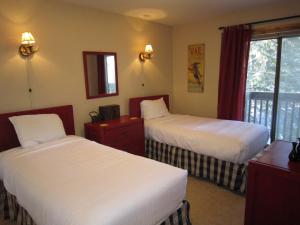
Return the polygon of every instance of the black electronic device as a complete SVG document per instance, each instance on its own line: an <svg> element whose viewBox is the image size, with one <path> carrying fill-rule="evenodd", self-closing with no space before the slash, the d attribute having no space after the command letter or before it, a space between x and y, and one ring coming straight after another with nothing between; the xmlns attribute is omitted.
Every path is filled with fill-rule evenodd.
<svg viewBox="0 0 300 225"><path fill-rule="evenodd" d="M99 106L99 114L100 118L104 121L116 119L120 118L120 106L115 104L113 105L111 105Z"/></svg>

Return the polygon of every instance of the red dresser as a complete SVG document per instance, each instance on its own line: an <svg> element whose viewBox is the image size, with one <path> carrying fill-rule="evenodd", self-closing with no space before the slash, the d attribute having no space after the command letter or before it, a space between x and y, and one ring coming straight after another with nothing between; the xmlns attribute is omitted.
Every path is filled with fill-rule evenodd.
<svg viewBox="0 0 300 225"><path fill-rule="evenodd" d="M144 122L141 118L125 116L121 116L121 118L115 120L107 121L100 123L85 123L85 135L87 139L95 141L99 143L125 151L137 155L144 156Z"/></svg>
<svg viewBox="0 0 300 225"><path fill-rule="evenodd" d="M300 163L289 162L288 156L292 148L292 143L281 141L275 141L269 146L269 150L262 155L257 161L250 161L248 169L248 182L246 200L245 221L245 225L300 225Z"/></svg>

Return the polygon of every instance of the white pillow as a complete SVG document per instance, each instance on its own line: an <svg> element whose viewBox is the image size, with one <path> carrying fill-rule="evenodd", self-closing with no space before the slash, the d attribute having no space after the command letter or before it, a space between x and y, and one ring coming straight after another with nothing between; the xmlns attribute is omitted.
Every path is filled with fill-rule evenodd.
<svg viewBox="0 0 300 225"><path fill-rule="evenodd" d="M152 119L169 115L169 113L163 98L159 98L161 99L153 100L143 100L140 105L141 107L141 117L147 120L148 119Z"/></svg>
<svg viewBox="0 0 300 225"><path fill-rule="evenodd" d="M14 127L20 143L23 148L33 147L33 146L50 141L66 137L66 135L63 124L61 120L58 115L54 114L37 114L35 115L25 115L9 117L9 119L12 123Z"/></svg>

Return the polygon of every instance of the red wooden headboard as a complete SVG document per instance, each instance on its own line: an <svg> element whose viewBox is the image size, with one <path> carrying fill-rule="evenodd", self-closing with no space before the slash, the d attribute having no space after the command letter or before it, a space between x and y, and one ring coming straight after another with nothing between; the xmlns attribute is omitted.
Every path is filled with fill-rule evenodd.
<svg viewBox="0 0 300 225"><path fill-rule="evenodd" d="M61 106L41 109L37 109L10 113L0 114L0 151L6 150L12 148L20 146L18 139L13 126L11 122L10 122L8 118L12 116L24 115L37 114L50 114L52 113L56 114L61 118L67 135L74 135L75 133L74 124L73 109L72 105L68 105L64 106Z"/></svg>
<svg viewBox="0 0 300 225"><path fill-rule="evenodd" d="M141 115L140 103L144 100L155 100L161 98L163 98L168 109L169 109L169 96L167 95L159 95L155 96L150 96L142 97L130 98L129 101L129 112L130 116L140 117Z"/></svg>

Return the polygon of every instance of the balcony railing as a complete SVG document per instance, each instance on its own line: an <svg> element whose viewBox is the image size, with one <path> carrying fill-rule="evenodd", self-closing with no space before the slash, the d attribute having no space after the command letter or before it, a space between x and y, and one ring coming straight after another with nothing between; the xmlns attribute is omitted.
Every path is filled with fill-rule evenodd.
<svg viewBox="0 0 300 225"><path fill-rule="evenodd" d="M277 119L276 126L276 132L275 139L290 141L295 141L300 135L300 93L280 93L278 101ZM245 121L265 125L271 131L272 121L273 95L274 93L266 92L246 92L246 100Z"/></svg>

